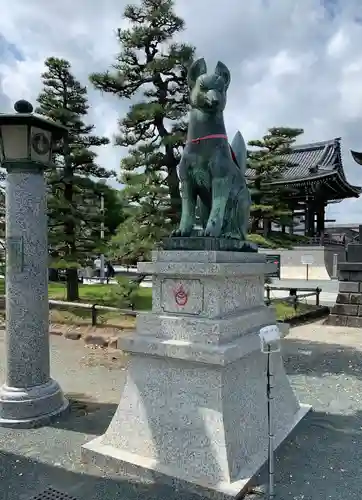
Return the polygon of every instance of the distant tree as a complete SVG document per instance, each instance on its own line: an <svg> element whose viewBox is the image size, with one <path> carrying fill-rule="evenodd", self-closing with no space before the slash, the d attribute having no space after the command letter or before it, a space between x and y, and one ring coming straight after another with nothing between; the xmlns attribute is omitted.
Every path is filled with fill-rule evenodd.
<svg viewBox="0 0 362 500"><path fill-rule="evenodd" d="M122 226L111 240L108 249L107 257L113 261L126 266L132 266L136 265L138 260L144 255L149 253L149 247L140 239L138 245L136 244L137 240L135 240L133 228L132 226L133 222L128 220ZM131 240L132 244L129 244Z"/></svg>
<svg viewBox="0 0 362 500"><path fill-rule="evenodd" d="M192 62L194 51L192 46L174 42L172 38L184 29L184 21L174 13L174 2L170 0L142 0L140 5L127 5L123 17L128 21L129 29L118 29L118 41L120 45L120 51L112 70L91 75L90 80L95 87L103 92L111 93L123 99L133 99L138 101L131 105L127 115L119 121L120 132L115 144L128 148L128 156L122 159L120 180L124 185L123 196L134 209L131 215L132 221L127 220L119 230L119 239L123 241L124 255L133 256L131 260L139 257L141 252L153 247L154 243L167 234L179 220L181 205L179 182L176 168L179 162L181 150L184 144L186 131L185 117L188 108L187 68Z"/></svg>
<svg viewBox="0 0 362 500"><path fill-rule="evenodd" d="M120 224L124 222L127 216L123 199L120 191L102 182L97 182L92 179L86 179L87 187L87 191L92 194L89 199L88 214L95 223L93 226L88 226L88 239L94 242L98 242L97 248L93 249L98 253L105 253L110 240L116 233ZM101 212L101 198L103 197L104 213ZM104 230L102 239L101 236L101 230L102 226ZM91 256L94 257L94 251L92 251Z"/></svg>
<svg viewBox="0 0 362 500"><path fill-rule="evenodd" d="M94 192L95 179L108 178L112 173L96 163L96 154L93 150L94 147L105 145L110 141L106 138L93 135L94 125L86 125L84 121L88 114L87 91L72 74L70 62L52 56L45 61L46 71L42 74L43 88L37 100L39 105L35 112L59 122L69 128L69 137L58 149L54 157L56 167L47 176L49 188L49 240L55 266L66 268L67 280L67 300L72 301L79 299L77 268L89 259L100 245L100 231L97 236L93 228L100 227L101 215L99 210L98 194Z"/></svg>
<svg viewBox="0 0 362 500"><path fill-rule="evenodd" d="M123 198L122 193L119 189L116 189L108 185L97 185L99 186L94 188L95 192L99 194L99 197L103 192L105 212L104 214L105 240L108 242L117 232L118 227L125 221L128 215L126 210L127 206Z"/></svg>
<svg viewBox="0 0 362 500"><path fill-rule="evenodd" d="M252 202L251 215L251 231L256 232L259 227L261 221L263 221L264 231L267 234L270 230L272 222L284 223L288 223L291 213L287 201L288 188L282 186L279 188L271 187L270 183L281 178L282 174L289 168L294 166L286 156L292 152L292 147L297 137L303 133L303 129L280 127L268 128L268 133L260 140L250 140L247 145L257 149L248 151L248 168L252 169L254 173L249 185L251 189Z"/></svg>
<svg viewBox="0 0 362 500"><path fill-rule="evenodd" d="M124 222L119 226L115 234L110 241L107 254L109 258L125 265L132 266L136 265L138 261L150 260L151 252L154 248L155 241L159 241L164 233L161 225L149 225L137 226L138 208L137 206L131 217L126 218ZM154 230L159 230L161 234L154 234Z"/></svg>

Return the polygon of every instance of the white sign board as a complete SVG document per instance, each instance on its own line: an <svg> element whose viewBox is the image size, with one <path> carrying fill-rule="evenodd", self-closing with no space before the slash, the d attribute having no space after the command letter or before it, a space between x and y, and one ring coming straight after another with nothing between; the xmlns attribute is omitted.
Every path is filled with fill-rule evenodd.
<svg viewBox="0 0 362 500"><path fill-rule="evenodd" d="M271 353L280 351L280 331L277 325L269 325L261 328L259 334L261 346L261 351L264 353Z"/></svg>
<svg viewBox="0 0 362 500"><path fill-rule="evenodd" d="M302 255L301 259L301 263L304 265L312 265L314 263L314 259L312 255Z"/></svg>
<svg viewBox="0 0 362 500"><path fill-rule="evenodd" d="M262 341L266 342L266 343L280 339L280 331L277 325L270 325L264 327L260 329L259 335Z"/></svg>

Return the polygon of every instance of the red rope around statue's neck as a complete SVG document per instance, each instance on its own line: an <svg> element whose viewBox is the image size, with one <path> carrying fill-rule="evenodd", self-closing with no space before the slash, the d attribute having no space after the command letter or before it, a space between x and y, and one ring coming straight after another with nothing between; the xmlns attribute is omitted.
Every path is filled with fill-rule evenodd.
<svg viewBox="0 0 362 500"><path fill-rule="evenodd" d="M225 134L213 134L198 138L194 139L191 139L190 143L197 143L197 144L204 140L211 139L218 139L216 138L228 139L227 135ZM229 145L233 161L236 163L237 163L236 157L233 150L232 149Z"/></svg>
<svg viewBox="0 0 362 500"><path fill-rule="evenodd" d="M191 139L190 143L191 142L194 143L198 143L201 141L208 139L215 139L220 138L227 139L227 135L225 134L210 134L212 135L203 136L205 137L200 137L195 139Z"/></svg>

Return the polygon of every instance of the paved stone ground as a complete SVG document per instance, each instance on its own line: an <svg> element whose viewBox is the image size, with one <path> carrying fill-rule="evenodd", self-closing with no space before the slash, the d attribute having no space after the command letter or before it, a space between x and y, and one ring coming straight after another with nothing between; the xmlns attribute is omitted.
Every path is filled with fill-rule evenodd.
<svg viewBox="0 0 362 500"><path fill-rule="evenodd" d="M295 328L284 342L284 348L287 371L301 401L312 404L315 411L296 429L293 435L278 451L276 471L278 500L352 500L361 498L362 486L362 330L326 327L318 323ZM198 500L195 496L176 494L169 488L161 485L137 485L118 478L107 477L98 470L82 465L79 460L80 445L104 431L116 407L125 377L124 361L120 352L86 348L82 343L52 336L52 372L72 401L73 412L46 428L17 431L0 428L0 500L26 500L49 487L63 491L81 500L140 500ZM0 373L4 370L4 350L3 333L0 331ZM258 482L262 483L267 479L263 470ZM257 495L249 495L248 500L262 498Z"/></svg>

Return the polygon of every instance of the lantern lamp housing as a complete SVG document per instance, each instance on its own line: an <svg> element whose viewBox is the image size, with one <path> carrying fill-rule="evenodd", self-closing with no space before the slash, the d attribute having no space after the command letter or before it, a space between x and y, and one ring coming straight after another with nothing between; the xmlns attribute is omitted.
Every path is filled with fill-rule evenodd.
<svg viewBox="0 0 362 500"><path fill-rule="evenodd" d="M51 165L55 145L62 139L66 138L68 130L62 125L38 115L33 114L33 108L31 104L24 100L15 102L14 108L17 114L0 114L0 160L4 167L8 164L27 163L36 164L45 168Z"/></svg>

